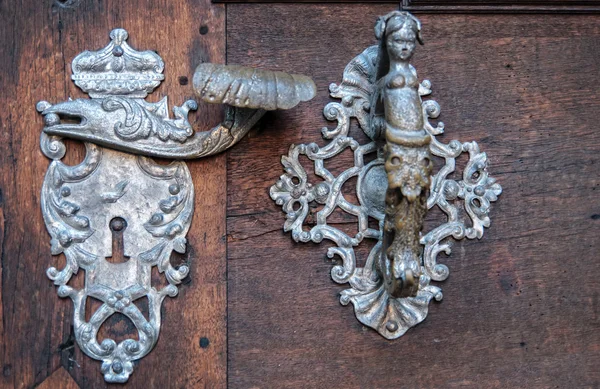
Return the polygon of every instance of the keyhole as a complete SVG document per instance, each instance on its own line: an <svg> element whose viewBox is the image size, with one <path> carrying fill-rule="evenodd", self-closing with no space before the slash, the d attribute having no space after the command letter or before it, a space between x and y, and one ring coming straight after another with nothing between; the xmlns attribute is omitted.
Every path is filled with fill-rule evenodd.
<svg viewBox="0 0 600 389"><path fill-rule="evenodd" d="M127 226L127 222L121 217L116 217L111 220L109 224L112 234L112 257L106 258L108 262L113 263L121 263L126 262L129 258L124 255L124 244L123 235L125 230Z"/></svg>

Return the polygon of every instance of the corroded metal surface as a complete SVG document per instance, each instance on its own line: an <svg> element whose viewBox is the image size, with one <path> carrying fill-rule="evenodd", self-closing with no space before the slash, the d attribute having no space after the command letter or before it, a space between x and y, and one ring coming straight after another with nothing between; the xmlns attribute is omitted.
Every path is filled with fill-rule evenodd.
<svg viewBox="0 0 600 389"><path fill-rule="evenodd" d="M377 38L381 41L380 55L384 57L378 61L378 74L382 74L379 91L384 115L384 165L388 179L385 214L381 252L377 264L379 272L383 277L386 290L392 298L417 296L422 250L419 240L425 214L427 194L432 167L429 149L431 138L424 128L424 124L418 80L416 71L409 63L414 51L421 27L419 21L408 13L394 12L379 19L375 29ZM373 105L375 109L379 101L375 101Z"/></svg>
<svg viewBox="0 0 600 389"><path fill-rule="evenodd" d="M184 162L174 162L169 165L159 165L146 157L193 158L216 154L238 142L267 110L290 108L313 97L315 93L314 83L309 77L215 65L200 65L194 79L203 79L202 71L211 71L204 79L211 94L219 89L239 85L226 99L207 99L211 102L228 104L223 123L209 131L194 132L188 120L188 112L198 107L193 99L173 108L174 119L169 117L166 97L156 104L144 100L163 80L164 62L154 51L135 51L126 42L128 35L124 29L115 29L110 34L111 42L102 50L82 52L72 61L73 81L92 99L75 99L53 104L41 100L36 107L44 117L44 127L40 140L42 152L51 160L42 189L42 212L51 240L52 255L64 254L67 260L64 269L48 268L47 276L58 286L59 297L70 297L74 305L74 332L78 345L88 356L102 361L102 371L107 382L125 383L133 370L133 362L149 353L158 340L161 323L161 304L166 296L175 297L178 292L177 286L190 270L185 264L175 268L169 262L172 251L184 253L194 207L194 187L188 168ZM113 339L97 340L98 331L104 322L117 312L131 319L137 330L139 339L127 339L117 344ZM66 150L62 137L86 141L87 155L80 165L68 166L61 162ZM167 278L168 286L157 289L151 285L151 270L154 265ZM85 285L81 290L67 285L72 276L81 270L85 270ZM87 321L84 313L91 297L102 303ZM148 311L145 317L136 300L148 298Z"/></svg>
<svg viewBox="0 0 600 389"><path fill-rule="evenodd" d="M462 143L456 140L444 145L435 138L445 130L442 121L433 126L428 119L436 119L440 113L440 106L433 100L422 101L421 97L431 94L430 81L418 82L415 69L407 63L420 36L420 23L411 15L404 12L395 12L380 18L375 29L380 44L367 48L346 66L341 84L330 86L330 95L342 101L327 104L323 113L328 120L337 121L336 129L322 129L322 136L331 142L321 148L314 143L291 146L289 153L281 158L286 172L270 190L271 198L282 206L286 216L284 231L291 231L294 241L320 243L325 238L337 244L328 250L329 257L340 256L342 263L332 268L331 275L335 283L350 283L350 288L342 291L340 300L343 305L353 303L358 320L377 331L387 339L395 339L426 318L430 299L442 300L442 290L429 282L446 280L449 271L447 266L436 263L439 252L450 254L451 239L481 238L490 221L488 214L491 202L496 200L502 189L487 173L487 157L474 142ZM337 208L358 217L358 232L352 237L327 223L327 219ZM338 155L348 148L354 152L354 164L336 176L326 169L325 161ZM424 212L436 206L447 215L447 220L426 234L421 232ZM363 267L358 267L354 249L365 239L377 240ZM372 141L362 145L348 135L352 117L357 120L360 127ZM460 180L447 178L455 169L455 159L463 153L468 153L469 160ZM342 191L344 184L353 177L357 177L356 192L359 204L349 202ZM302 155L313 161L318 182L308 182L308 176L299 160ZM316 217L316 225L309 229L302 228L312 203L320 204ZM430 155L445 158L445 164L437 173L431 175ZM369 227L369 217L379 221L379 229ZM377 158L365 164L365 156L375 154Z"/></svg>
<svg viewBox="0 0 600 389"><path fill-rule="evenodd" d="M102 361L102 371L107 382L126 382L133 369L133 362L150 352L158 339L161 323L161 304L166 296L175 297L178 292L177 286L190 270L184 265L174 269L169 262L172 251L185 252L187 235L192 216L194 200L194 191L190 174L185 162L174 162L169 165L158 165L147 158L100 147L87 142L87 156L81 164L74 166L64 165L58 156L42 149L47 156L53 159L45 177L41 197L44 220L51 236L52 255L65 254L66 264L63 269L49 268L46 275L58 286L59 297L70 297L74 305L73 328L78 345L88 356ZM104 322L114 313L121 313L130 319L138 331L138 339L127 339L117 344L113 339L97 340L97 333ZM154 265L167 278L168 286L156 289L151 283L151 270ZM120 234L123 245L122 249L125 261L116 263L108 259L116 257L113 251L115 234ZM77 289L68 285L72 276L81 270L85 270L85 288ZM90 303L90 297L103 303L86 322L86 304ZM148 297L147 319L135 300Z"/></svg>

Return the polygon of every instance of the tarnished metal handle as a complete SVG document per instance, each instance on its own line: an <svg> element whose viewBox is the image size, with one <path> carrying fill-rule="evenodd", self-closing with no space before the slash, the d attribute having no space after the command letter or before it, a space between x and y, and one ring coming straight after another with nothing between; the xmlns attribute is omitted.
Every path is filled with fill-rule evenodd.
<svg viewBox="0 0 600 389"><path fill-rule="evenodd" d="M380 18L375 28L377 36L381 41L381 52L388 57L379 67L379 73L383 75L379 84L379 97L383 106L385 146L383 148L384 164L387 177L387 188L385 200L385 212L381 256L379 267L387 291L393 298L417 296L423 253L423 248L420 242L420 234L427 209L427 198L432 168L429 147L432 139L424 127L422 104L416 72L409 63L417 41L422 42L420 38L421 23L409 13L393 12Z"/></svg>
<svg viewBox="0 0 600 389"><path fill-rule="evenodd" d="M431 138L424 130L402 131L388 124L385 130L386 143L383 149L384 165L387 176L387 187L385 201L385 215L379 267L387 291L393 298L417 296L423 253L423 247L420 243L420 234L427 209L427 192L430 186L431 166L429 148ZM398 104L391 107L394 111L389 116L397 115Z"/></svg>
<svg viewBox="0 0 600 389"><path fill-rule="evenodd" d="M213 104L224 104L226 108L225 117L222 123L209 130L195 132L188 120L188 113L198 107L194 100L188 100L181 106L173 107L175 118L169 118L166 98L157 103L149 103L142 98L152 87L147 87L142 91L136 90L141 76L131 69L130 79L121 71L121 84L129 84L129 88L122 90L104 90L113 86L104 80L103 89L90 91L91 99L78 99L52 104L44 102L41 112L45 119L44 132L49 135L76 139L135 154L153 157L183 159L192 159L214 155L227 149L240 141L267 111L293 108L301 102L311 100L317 91L311 77L237 66L205 63L198 66L195 72L193 82L196 95L203 101ZM95 59L94 54L88 51L81 54L73 61L74 79L77 85L86 91L98 84L92 84L95 73L91 70L82 69L84 64ZM121 37L120 41L113 40L103 54L110 55L118 45L124 52L119 58L126 58L131 49L125 42L126 32L120 28L110 33L116 38ZM153 74L152 81L162 78L162 74Z"/></svg>

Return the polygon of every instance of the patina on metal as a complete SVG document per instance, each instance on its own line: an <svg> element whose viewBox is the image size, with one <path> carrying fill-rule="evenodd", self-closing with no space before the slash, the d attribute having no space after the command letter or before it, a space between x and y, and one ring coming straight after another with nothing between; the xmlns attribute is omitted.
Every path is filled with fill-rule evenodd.
<svg viewBox="0 0 600 389"><path fill-rule="evenodd" d="M193 99L173 108L174 119L169 117L166 97L156 104L144 100L163 80L164 62L154 51L136 51L127 44L127 31L115 28L110 34L111 42L102 50L82 52L72 61L73 81L92 99L77 99L53 104L41 100L36 107L44 117L45 124L40 140L42 152L52 160L43 183L41 199L43 217L51 238L52 255L65 254L66 262L64 269L48 268L47 275L58 287L59 297L70 297L74 305L73 328L78 345L89 356L102 362L101 369L107 382L125 383L133 370L133 362L149 353L158 340L161 323L161 305L166 296L175 297L178 292L177 286L189 272L188 264L174 267L169 262L172 251L185 253L186 239L194 209L194 189L189 170L184 162L176 161L168 165L157 164L148 156L180 159L207 156L223 151L238 142L267 110L287 109L314 97L316 89L311 79L304 76L209 64L199 65L194 78L194 87L203 101L228 104L223 123L209 131L194 132L188 120L188 112L198 107ZM138 332L138 339L127 339L117 344L113 339L96 340L102 324L115 313L123 314L132 321ZM73 167L61 162L66 150L62 137L85 141L87 153L84 161ZM151 285L151 272L153 265L167 278L168 286L157 289ZM68 285L70 278L81 269L85 271L85 286L80 290ZM103 304L86 321L85 311L92 298ZM137 299L148 298L147 318L137 305ZM116 258L115 249L123 253L122 258Z"/></svg>
<svg viewBox="0 0 600 389"><path fill-rule="evenodd" d="M282 160L286 172L270 190L271 198L282 207L287 216L283 231L291 231L294 241L320 243L325 238L337 244L328 250L328 257L340 256L342 264L332 267L331 275L334 281L341 284L349 283L351 287L341 292L340 301L344 306L352 302L358 321L376 330L386 339L396 339L426 318L430 301L443 299L441 289L429 282L445 280L449 274L448 266L437 263L437 255L441 252L450 255L452 240L482 238L485 227L490 226L490 203L497 200L503 188L487 173L487 157L474 142L462 143L454 139L446 145L435 138L444 132L444 123L431 124L428 119L437 119L441 109L434 100L421 100L432 92L429 80L418 81L416 70L409 63L417 43L422 41L420 21L407 12L395 11L378 19L374 32L380 44L367 48L346 66L341 84L330 84L330 96L342 100L325 105L324 114L328 120L337 121L336 129L322 128L322 136L332 142L322 147L314 143L294 145ZM327 220L337 208L358 217L358 231L353 237L329 224ZM326 168L325 162L348 149L354 152L354 164L337 176ZM447 216L447 220L427 233L422 232L425 213L437 205ZM358 266L354 248L367 239L377 241L362 267ZM349 135L351 118L358 120L359 126L371 141L363 145ZM342 190L345 182L357 176L356 191L358 205L347 200ZM456 160L463 153L468 153L469 159L460 179L447 178L455 170ZM318 182L308 182L308 175L300 162L300 155L313 161ZM308 214L315 204L319 209L316 213L316 224L309 229L303 227ZM446 163L437 173L433 174L432 156L442 157ZM379 223L378 229L369 226L369 217ZM376 156L371 162L364 162L371 154Z"/></svg>
<svg viewBox="0 0 600 389"><path fill-rule="evenodd" d="M154 51L137 52L126 43L127 33L124 29L116 29L111 32L111 43L103 49L95 52L86 51L78 55L72 62L73 82L93 98L71 100L46 107L41 113L48 119L44 128L45 134L71 138L141 155L177 159L190 159L208 156L221 152L237 143L268 110L292 108L301 102L312 99L317 91L314 82L309 77L230 65L200 64L194 75L194 89L200 98L209 103L226 104L225 119L221 124L208 131L194 132L187 118L189 111L197 108L196 102L191 100L173 108L174 119L169 118L166 97L158 103L150 103L143 100L163 79L164 62ZM60 121L61 118L76 118L78 123Z"/></svg>
<svg viewBox="0 0 600 389"><path fill-rule="evenodd" d="M420 22L409 14L393 13L379 19L375 29L377 38L381 41L381 56L388 56L378 62L378 73L382 74L380 91L384 114L384 131L386 143L384 147L384 164L388 179L382 246L378 267L388 293L394 298L417 296L422 250L419 240L426 211L426 202L432 168L429 150L431 138L425 129L419 91L419 83L416 72L409 62L414 50L417 38L420 34ZM375 107L380 101L374 101Z"/></svg>

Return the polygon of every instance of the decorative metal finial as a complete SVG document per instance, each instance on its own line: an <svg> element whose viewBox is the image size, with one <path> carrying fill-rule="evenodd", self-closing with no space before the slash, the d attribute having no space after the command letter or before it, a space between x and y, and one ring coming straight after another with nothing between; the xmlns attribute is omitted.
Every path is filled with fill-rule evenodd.
<svg viewBox="0 0 600 389"><path fill-rule="evenodd" d="M112 30L110 34L111 42L103 49L96 51L85 51L76 56L72 62L72 79L78 87L95 99L108 96L125 96L131 98L144 98L164 81L164 63L160 56L153 51L146 51L140 52L133 49L126 42L128 35L127 31L121 28Z"/></svg>

